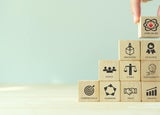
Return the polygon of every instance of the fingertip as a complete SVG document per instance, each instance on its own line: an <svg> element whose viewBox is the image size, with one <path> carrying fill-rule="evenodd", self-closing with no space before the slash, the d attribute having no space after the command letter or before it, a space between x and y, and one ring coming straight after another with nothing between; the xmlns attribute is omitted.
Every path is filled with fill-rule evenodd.
<svg viewBox="0 0 160 115"><path fill-rule="evenodd" d="M136 25L139 21L139 17L133 16L133 20Z"/></svg>

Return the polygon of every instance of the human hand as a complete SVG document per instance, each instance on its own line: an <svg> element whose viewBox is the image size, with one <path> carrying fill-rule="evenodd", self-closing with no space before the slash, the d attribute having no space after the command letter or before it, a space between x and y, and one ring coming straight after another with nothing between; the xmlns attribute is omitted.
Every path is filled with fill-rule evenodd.
<svg viewBox="0 0 160 115"><path fill-rule="evenodd" d="M152 0L130 0L132 13L133 17L133 19L134 23L138 23L141 15L141 2L145 2L150 1ZM160 8L159 6L157 13L158 16L160 16Z"/></svg>

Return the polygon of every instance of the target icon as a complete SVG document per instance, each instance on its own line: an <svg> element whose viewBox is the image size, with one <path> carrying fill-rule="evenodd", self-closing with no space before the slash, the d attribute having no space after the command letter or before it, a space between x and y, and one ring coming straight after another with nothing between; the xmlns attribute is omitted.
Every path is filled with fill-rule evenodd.
<svg viewBox="0 0 160 115"><path fill-rule="evenodd" d="M96 86L92 85L94 86L89 85L84 88L84 93L88 96L89 96L93 95L94 91L94 87Z"/></svg>

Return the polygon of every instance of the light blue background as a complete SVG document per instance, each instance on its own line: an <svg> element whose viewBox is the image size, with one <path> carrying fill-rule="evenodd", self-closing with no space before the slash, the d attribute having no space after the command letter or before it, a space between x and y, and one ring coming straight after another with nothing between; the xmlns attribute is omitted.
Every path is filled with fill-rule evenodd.
<svg viewBox="0 0 160 115"><path fill-rule="evenodd" d="M137 25L133 24L130 8L130 0L0 0L0 83L77 83L78 80L85 80L98 79L98 60L103 59L118 59L118 39L137 39ZM157 0L153 0L155 1L142 5L143 10L141 14L153 16L155 15L159 4Z"/></svg>

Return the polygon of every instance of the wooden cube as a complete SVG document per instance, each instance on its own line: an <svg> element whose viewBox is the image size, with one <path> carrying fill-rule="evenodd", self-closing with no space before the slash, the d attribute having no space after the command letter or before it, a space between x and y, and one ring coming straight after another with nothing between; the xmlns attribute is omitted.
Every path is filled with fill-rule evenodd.
<svg viewBox="0 0 160 115"><path fill-rule="evenodd" d="M119 59L122 60L140 60L140 41L138 40L119 40Z"/></svg>
<svg viewBox="0 0 160 115"><path fill-rule="evenodd" d="M138 25L138 37L141 38L159 38L160 36L160 17L152 16L142 16L141 18L140 16L140 21Z"/></svg>
<svg viewBox="0 0 160 115"><path fill-rule="evenodd" d="M141 61L141 80L144 81L160 81L160 61Z"/></svg>
<svg viewBox="0 0 160 115"><path fill-rule="evenodd" d="M79 101L82 102L95 102L99 101L99 81L93 80L91 81L79 81Z"/></svg>
<svg viewBox="0 0 160 115"><path fill-rule="evenodd" d="M120 100L120 82L118 81L100 81L100 101L103 102L119 102Z"/></svg>
<svg viewBox="0 0 160 115"><path fill-rule="evenodd" d="M160 60L160 40L142 40L141 43L141 60Z"/></svg>
<svg viewBox="0 0 160 115"><path fill-rule="evenodd" d="M142 82L142 102L160 102L160 82Z"/></svg>
<svg viewBox="0 0 160 115"><path fill-rule="evenodd" d="M120 80L123 81L140 81L140 61L120 61Z"/></svg>
<svg viewBox="0 0 160 115"><path fill-rule="evenodd" d="M136 82L138 81L134 82L121 82L121 101L124 102L140 102L141 100L141 82Z"/></svg>
<svg viewBox="0 0 160 115"><path fill-rule="evenodd" d="M119 80L119 61L117 60L100 60L98 64L98 74L99 80L115 80L113 81L118 80Z"/></svg>

